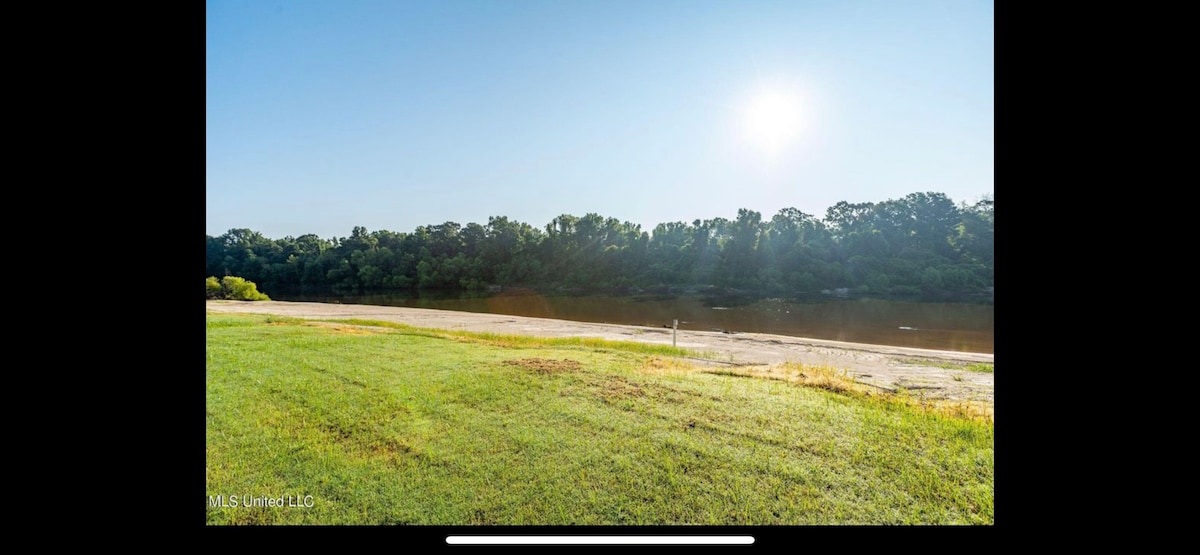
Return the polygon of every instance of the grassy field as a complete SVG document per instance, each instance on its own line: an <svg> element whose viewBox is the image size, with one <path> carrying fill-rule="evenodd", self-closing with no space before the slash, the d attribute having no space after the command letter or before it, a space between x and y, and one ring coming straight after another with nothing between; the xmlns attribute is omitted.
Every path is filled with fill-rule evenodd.
<svg viewBox="0 0 1200 555"><path fill-rule="evenodd" d="M643 346L440 332L396 326L370 328L343 323L318 323L272 317L207 314L206 319L206 519L209 524L706 524L729 525L814 524L993 524L994 428L992 421L951 416L890 398L695 367Z"/></svg>

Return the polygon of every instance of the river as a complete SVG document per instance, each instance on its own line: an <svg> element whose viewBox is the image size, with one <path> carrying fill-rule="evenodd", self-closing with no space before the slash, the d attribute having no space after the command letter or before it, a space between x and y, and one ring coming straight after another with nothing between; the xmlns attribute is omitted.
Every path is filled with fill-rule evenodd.
<svg viewBox="0 0 1200 555"><path fill-rule="evenodd" d="M575 321L670 328L674 320L679 320L679 329L730 332L751 332L884 345L994 354L994 304L886 301L871 299L800 302L778 299L743 299L690 296L640 296L636 297L545 295L526 290L519 290L487 295L407 295L385 294L351 296L271 295L274 300L399 306L561 319Z"/></svg>

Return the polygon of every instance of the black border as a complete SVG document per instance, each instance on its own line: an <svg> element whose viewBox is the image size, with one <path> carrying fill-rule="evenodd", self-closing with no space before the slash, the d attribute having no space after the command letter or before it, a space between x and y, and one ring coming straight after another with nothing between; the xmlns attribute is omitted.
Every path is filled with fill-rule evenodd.
<svg viewBox="0 0 1200 555"><path fill-rule="evenodd" d="M1001 510L995 524L982 526L961 525L812 525L706 526L702 525L642 526L419 526L316 525L226 526L201 524L207 540L267 539L310 535L384 540L386 549L402 552L442 549L498 549L498 546L448 545L444 540L451 535L684 535L690 536L749 535L755 538L753 545L701 546L682 546L689 548L761 549L807 551L829 548L824 544L810 544L810 540L823 538L856 540L868 540L875 535L963 534L967 536L983 534L990 538L1003 529L1028 526L1052 529L1073 512L1054 502L1057 475L1009 473L1002 481ZM1056 60L1042 52L1033 52L1033 48L1050 48L1043 41L1027 42L1019 37L1035 35L1032 28L1041 26L1043 32L1049 32L1048 23L1039 23L1046 16L1055 16L1041 8L1036 12L1015 12L1010 6L1002 10L993 4L997 28L1003 22L1005 31L999 34L997 45L1006 45L996 55L997 76L1001 67L1019 67L1025 83L1036 83L1041 90L1056 78L1049 66ZM205 148L202 130L194 131L187 125L189 109L183 108L182 121L173 126L158 115L146 113L144 124L172 140L153 141L143 156L156 156L173 164L183 172L194 166L185 148L193 140L198 140L201 152ZM133 78L135 84L159 93L178 92L177 97L158 100L173 102L177 98L186 103L190 86L200 91L199 106L204 106L204 74L198 75L182 59L172 60L178 67L144 74L134 68L126 75ZM182 53L195 46L181 30L193 13L180 3L153 7L154 12L180 23L152 28L148 44L165 49L147 55L157 63L167 62L173 45ZM1013 375L1003 378L1004 387L1005 405L1018 410L1005 410L1002 419L1006 428L1015 430L1012 437L1038 437L1039 430L1021 421L1035 416L1021 415L1020 406L1029 407L1032 400L1024 390L1015 362L1023 358L1013 353ZM1031 123L1051 117L1038 91L1020 94L1018 84L1006 88L1017 93L997 95L1002 101L998 105L1012 107L998 112ZM1043 153L1054 150L1047 137L1038 133L1022 134L1023 150ZM184 219L168 215L157 221L171 237L186 236L189 232ZM1023 458L1021 451L1030 451L1018 441L1011 441L1001 457L1004 467L1013 470L1012 462ZM995 543L984 543L899 546L920 549L940 549L998 547ZM182 454L178 458L184 469L195 463L194 445L180 441ZM157 516L172 524L178 524L188 510L170 509ZM117 48L126 53L135 50L144 51L148 45L126 37ZM192 349L177 333L166 337L168 330L160 329L168 343L180 345L178 352L185 353ZM176 403L164 401L162 407L168 411L172 408L181 412L178 422L190 422L193 414ZM184 260L166 260L167 265L179 265L171 275L178 273L185 280L191 263ZM244 547L237 543L205 543L209 547L240 550ZM1002 350L1008 358L1013 349L1030 348L1001 340ZM998 125L996 129L1020 129L1021 124L997 117L996 121L1011 122ZM146 101L145 95L120 100L132 111L136 102ZM200 63L204 65L204 46L205 28L202 22L200 30ZM310 544L278 544L279 549L312 549ZM180 479L179 491L193 491L186 480ZM353 548L378 549L380 544L359 544ZM584 546L522 546L516 548L543 547L560 549ZM1004 80L997 79L996 92L1005 91ZM186 329L186 317L178 313L181 324L176 329ZM102 40L99 33L92 31L93 35L82 40ZM1014 198L1009 210L1016 214L1019 205ZM851 543L839 545L841 549L862 547ZM117 155L119 146L109 145L112 155ZM1019 172L1002 173L1018 180ZM1050 369L1026 368L1027 371L1054 371ZM681 547L672 545L654 545L650 548ZM173 187L172 183L158 183L162 187ZM603 546L618 549L632 546ZM160 493L172 498L169 490ZM123 14L108 17L124 19ZM1004 42L1004 36L1017 37Z"/></svg>
<svg viewBox="0 0 1200 555"><path fill-rule="evenodd" d="M468 549L495 550L508 547L496 545L450 545L445 542L450 535L480 536L752 536L755 543L748 545L703 545L657 544L646 546L651 548L670 547L741 550L752 549L796 549L807 551L829 548L823 544L809 544L811 540L824 538L850 540L868 539L876 535L948 534L957 535L996 534L995 525L898 525L843 525L681 526L322 526L299 526L274 525L270 526L205 526L212 539L235 539L256 536L273 537L277 534L348 536L357 539L378 539L389 542L402 552L416 547L423 551L431 549ZM560 545L512 544L520 549L532 547L548 547L558 549L594 546L590 545ZM599 547L617 549L636 546L628 545L604 545ZM962 547L974 550L981 548L977 543ZM843 544L843 548L851 548L854 544Z"/></svg>

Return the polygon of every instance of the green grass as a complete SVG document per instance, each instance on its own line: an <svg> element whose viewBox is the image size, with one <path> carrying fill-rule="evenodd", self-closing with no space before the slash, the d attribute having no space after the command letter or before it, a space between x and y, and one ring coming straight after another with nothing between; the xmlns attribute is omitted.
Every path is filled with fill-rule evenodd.
<svg viewBox="0 0 1200 555"><path fill-rule="evenodd" d="M543 337L438 329L414 327L406 324L377 320L355 319L326 320L327 321L361 326L382 327L398 330L410 335L419 335L427 337L444 338L511 348L556 347L578 347L605 350L615 350L652 355L683 356L700 356L700 354L686 349L671 346L631 341L620 341L586 337Z"/></svg>
<svg viewBox="0 0 1200 555"><path fill-rule="evenodd" d="M311 507L206 507L208 524L762 524L993 524L994 424L929 412L883 396L863 397L777 380L706 372L635 343L487 336L420 330L393 325L364 328L347 322L319 324L277 317L206 315L206 496L280 498L311 501Z"/></svg>
<svg viewBox="0 0 1200 555"><path fill-rule="evenodd" d="M963 370L984 373L994 373L994 364L990 363L960 363L945 361L937 361L929 359L901 359L902 363L956 370Z"/></svg>

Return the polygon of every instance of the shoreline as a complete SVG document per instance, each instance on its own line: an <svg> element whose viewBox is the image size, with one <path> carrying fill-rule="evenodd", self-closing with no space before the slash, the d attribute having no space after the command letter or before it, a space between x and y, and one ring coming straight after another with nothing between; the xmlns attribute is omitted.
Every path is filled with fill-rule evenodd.
<svg viewBox="0 0 1200 555"><path fill-rule="evenodd" d="M771 365L789 362L807 365L824 365L847 371L859 381L889 390L901 388L920 391L928 397L992 402L994 397L994 373L972 372L953 367L979 363L994 364L994 354L959 352L866 344L758 333L727 334L714 331L678 330L677 345L683 348L717 353L720 357L709 364ZM214 313L265 314L312 319L373 319L435 329L549 337L586 337L671 345L671 329L640 326L591 323L542 318L418 308L308 302L207 300L205 309Z"/></svg>

